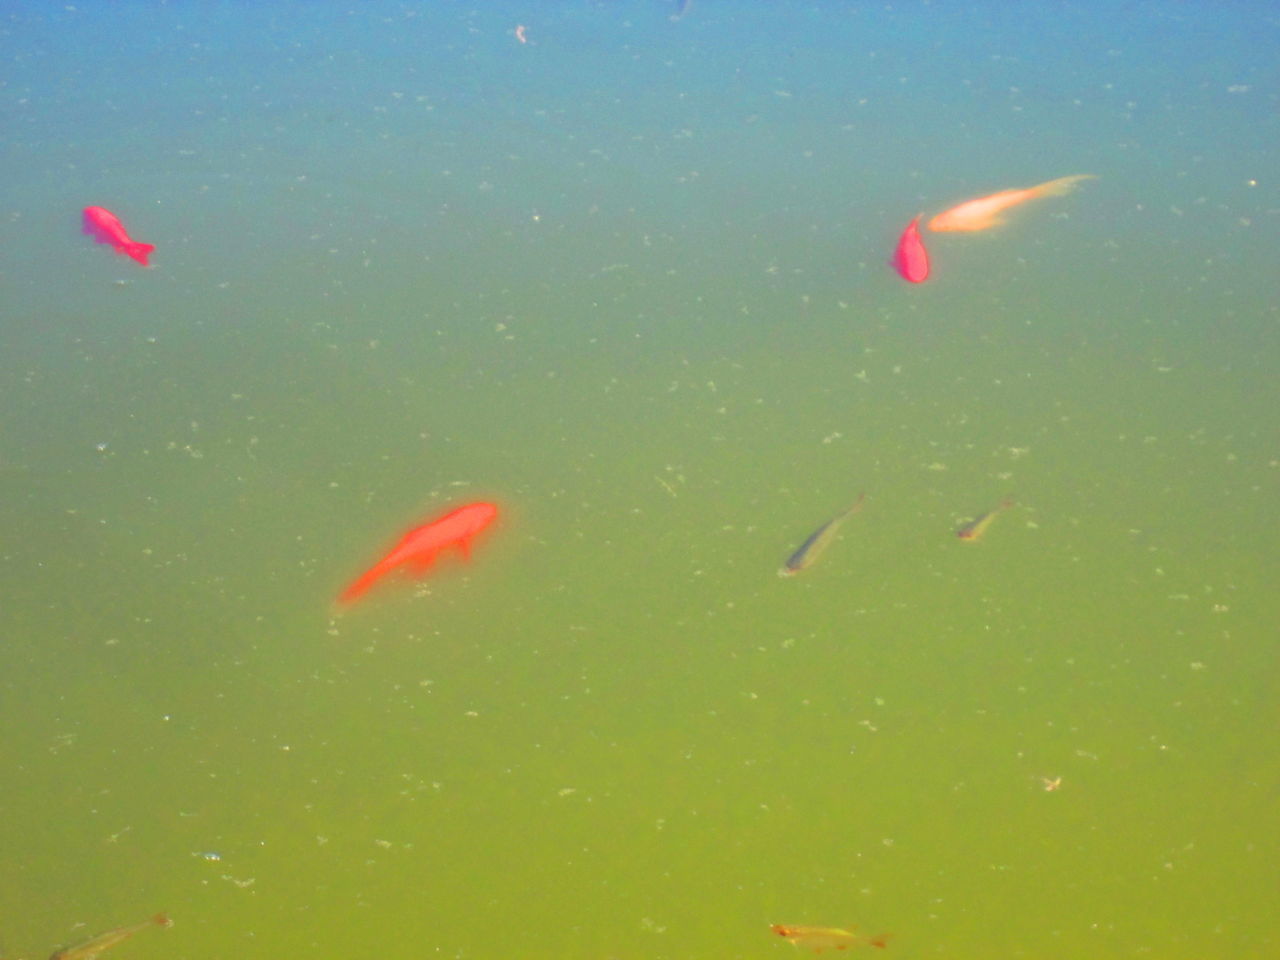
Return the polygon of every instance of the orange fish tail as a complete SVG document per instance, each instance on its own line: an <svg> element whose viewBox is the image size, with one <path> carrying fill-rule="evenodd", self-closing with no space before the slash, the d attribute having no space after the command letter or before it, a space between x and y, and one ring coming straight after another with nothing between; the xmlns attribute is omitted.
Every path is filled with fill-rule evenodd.
<svg viewBox="0 0 1280 960"><path fill-rule="evenodd" d="M163 927L171 927L173 922L166 913L162 912L154 915L151 919L153 923Z"/></svg>
<svg viewBox="0 0 1280 960"><path fill-rule="evenodd" d="M1061 196L1072 192L1081 181L1098 178L1096 175L1088 174L1061 177L1030 188L1032 195L1036 197Z"/></svg>
<svg viewBox="0 0 1280 960"><path fill-rule="evenodd" d="M363 597L372 587L375 583L388 573L394 567L385 563L378 563L363 574L348 586L339 597L339 604L351 604Z"/></svg>

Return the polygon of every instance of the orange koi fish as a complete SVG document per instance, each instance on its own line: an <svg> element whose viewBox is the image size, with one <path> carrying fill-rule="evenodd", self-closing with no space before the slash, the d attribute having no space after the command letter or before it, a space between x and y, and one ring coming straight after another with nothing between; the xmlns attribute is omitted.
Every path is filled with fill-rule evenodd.
<svg viewBox="0 0 1280 960"><path fill-rule="evenodd" d="M979 516L975 519L963 525L956 531L956 535L959 539L970 542L976 542L981 538L1000 512L1014 505L1014 500L1011 496L1005 498L991 510Z"/></svg>
<svg viewBox="0 0 1280 960"><path fill-rule="evenodd" d="M82 943L56 951L50 956L49 960L93 960L103 951L114 946L153 925L165 927L171 926L172 922L165 913L160 913L147 920L140 923L111 930L93 937Z"/></svg>
<svg viewBox="0 0 1280 960"><path fill-rule="evenodd" d="M374 584L396 568L407 567L419 574L425 573L431 566L440 552L455 545L465 557L469 557L471 541L497 517L497 506L491 503L477 502L460 507L408 532L387 555L359 577L340 595L339 602L345 604L352 603L364 595Z"/></svg>
<svg viewBox="0 0 1280 960"><path fill-rule="evenodd" d="M776 924L771 927L772 932L784 938L799 948L819 953L825 950L846 950L862 944L883 948L887 946L888 935L883 934L872 937L862 937L844 929L809 926L791 926Z"/></svg>
<svg viewBox="0 0 1280 960"><path fill-rule="evenodd" d="M1073 191L1080 181L1097 178L1095 175L1086 174L1063 177L1028 188L1006 190L984 197L965 202L934 217L928 224L929 229L936 232L975 232L1001 225L1005 222L1001 216L1005 211L1028 201L1045 197L1065 195Z"/></svg>

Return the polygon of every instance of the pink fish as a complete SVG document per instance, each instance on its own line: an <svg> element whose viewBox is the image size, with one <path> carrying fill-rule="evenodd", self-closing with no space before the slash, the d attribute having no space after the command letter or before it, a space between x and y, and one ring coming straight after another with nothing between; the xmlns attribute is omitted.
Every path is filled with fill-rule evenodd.
<svg viewBox="0 0 1280 960"><path fill-rule="evenodd" d="M894 266L903 278L913 283L923 283L930 273L929 258L918 228L920 217L919 215L907 225L898 242L893 261Z"/></svg>
<svg viewBox="0 0 1280 960"><path fill-rule="evenodd" d="M144 266L148 266L148 257L155 249L154 245L134 241L129 235L121 221L116 215L102 207L90 206L83 210L83 232L95 237L96 242L110 244L119 253L127 255Z"/></svg>

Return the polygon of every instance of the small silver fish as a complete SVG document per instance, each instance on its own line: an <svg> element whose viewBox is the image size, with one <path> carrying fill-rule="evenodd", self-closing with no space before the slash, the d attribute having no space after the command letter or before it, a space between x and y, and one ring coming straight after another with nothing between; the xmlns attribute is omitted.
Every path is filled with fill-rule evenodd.
<svg viewBox="0 0 1280 960"><path fill-rule="evenodd" d="M809 567L826 548L833 539L843 522L860 511L866 498L864 491L852 505L825 523L812 533L790 556L778 572L779 576L791 577Z"/></svg>

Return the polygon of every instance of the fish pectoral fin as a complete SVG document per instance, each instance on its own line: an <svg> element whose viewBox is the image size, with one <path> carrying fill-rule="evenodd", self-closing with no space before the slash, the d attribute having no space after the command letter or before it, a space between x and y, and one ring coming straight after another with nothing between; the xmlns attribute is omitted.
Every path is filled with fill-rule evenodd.
<svg viewBox="0 0 1280 960"><path fill-rule="evenodd" d="M435 553L431 553L409 560L405 565L412 576L423 576L427 574L434 564L435 558Z"/></svg>

